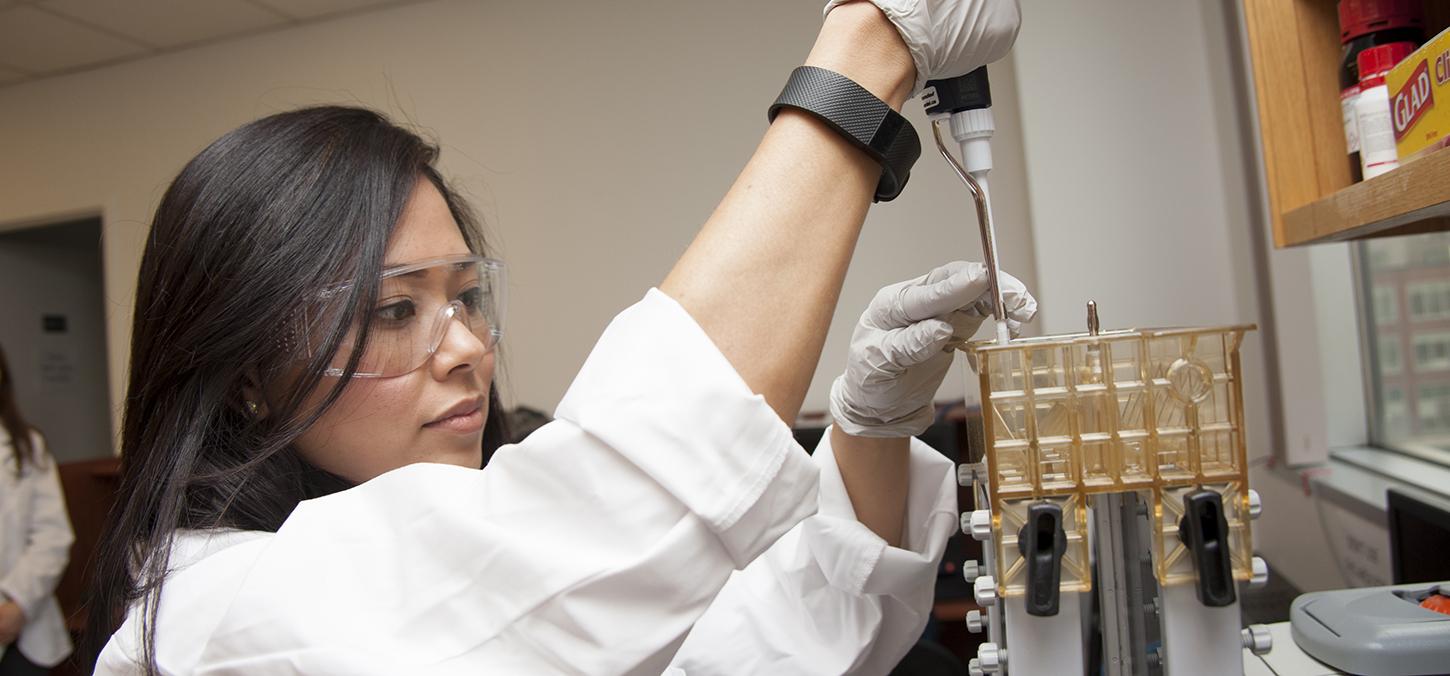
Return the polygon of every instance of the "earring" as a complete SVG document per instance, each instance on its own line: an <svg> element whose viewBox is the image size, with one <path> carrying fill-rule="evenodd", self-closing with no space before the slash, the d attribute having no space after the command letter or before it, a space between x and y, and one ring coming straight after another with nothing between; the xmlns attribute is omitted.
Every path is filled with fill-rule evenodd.
<svg viewBox="0 0 1450 676"><path fill-rule="evenodd" d="M244 403L250 415L255 418L259 412L259 405L255 402L247 399Z"/></svg>

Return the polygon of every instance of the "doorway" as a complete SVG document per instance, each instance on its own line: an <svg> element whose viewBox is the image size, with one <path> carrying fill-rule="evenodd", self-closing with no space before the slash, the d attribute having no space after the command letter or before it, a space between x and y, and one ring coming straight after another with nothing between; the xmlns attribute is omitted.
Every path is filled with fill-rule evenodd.
<svg viewBox="0 0 1450 676"><path fill-rule="evenodd" d="M61 463L107 457L113 455L100 218L95 217L0 232L0 340L13 374L18 405L29 422L44 434L49 451Z"/></svg>

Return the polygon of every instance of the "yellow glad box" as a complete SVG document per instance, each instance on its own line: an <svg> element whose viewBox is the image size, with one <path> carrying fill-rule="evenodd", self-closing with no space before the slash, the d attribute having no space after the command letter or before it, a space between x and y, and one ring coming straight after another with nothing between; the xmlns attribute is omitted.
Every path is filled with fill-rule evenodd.
<svg viewBox="0 0 1450 676"><path fill-rule="evenodd" d="M1445 145L1450 137L1450 29L1446 29L1394 67L1386 77L1398 157L1403 162L1415 159Z"/></svg>

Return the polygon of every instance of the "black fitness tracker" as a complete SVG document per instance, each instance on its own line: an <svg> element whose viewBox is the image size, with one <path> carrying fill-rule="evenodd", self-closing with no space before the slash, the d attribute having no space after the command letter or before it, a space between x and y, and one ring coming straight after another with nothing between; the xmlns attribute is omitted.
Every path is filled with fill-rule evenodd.
<svg viewBox="0 0 1450 676"><path fill-rule="evenodd" d="M900 194L909 177L910 169L921 154L921 145L916 131L906 119L884 102L850 79L833 71L811 66L801 66L794 70L781 93L769 109L768 116L772 122L782 107L796 108L818 118L881 164L882 172L874 197L875 202L890 201Z"/></svg>

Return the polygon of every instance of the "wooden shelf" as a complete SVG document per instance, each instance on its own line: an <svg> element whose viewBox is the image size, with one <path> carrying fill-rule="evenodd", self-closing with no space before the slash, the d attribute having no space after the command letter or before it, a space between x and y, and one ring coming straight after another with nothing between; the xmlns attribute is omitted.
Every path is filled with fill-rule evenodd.
<svg viewBox="0 0 1450 676"><path fill-rule="evenodd" d="M1283 213L1281 246L1362 239L1450 230L1450 152L1436 152L1381 176L1339 190L1324 198Z"/></svg>
<svg viewBox="0 0 1450 676"><path fill-rule="evenodd" d="M1436 153L1374 179L1354 185L1344 141L1337 74L1341 57L1336 0L1242 0L1249 44L1274 240L1279 247L1417 233L1450 229L1450 153ZM1430 37L1450 25L1450 2L1425 1L1426 32Z"/></svg>

